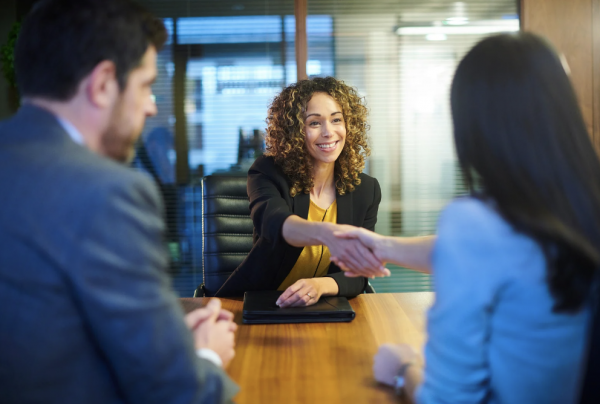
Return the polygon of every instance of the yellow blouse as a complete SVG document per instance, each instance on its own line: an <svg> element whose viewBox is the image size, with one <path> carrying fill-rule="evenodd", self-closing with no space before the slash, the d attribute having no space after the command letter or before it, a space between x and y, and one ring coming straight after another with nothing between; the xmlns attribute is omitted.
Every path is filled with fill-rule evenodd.
<svg viewBox="0 0 600 404"><path fill-rule="evenodd" d="M278 290L283 291L300 279L318 277L322 277L327 273L330 262L330 253L328 247L321 245L305 246L291 271L279 287ZM334 201L328 209L323 209L317 205L311 200L310 202L308 216L307 220L313 222L322 222L337 223L337 201Z"/></svg>

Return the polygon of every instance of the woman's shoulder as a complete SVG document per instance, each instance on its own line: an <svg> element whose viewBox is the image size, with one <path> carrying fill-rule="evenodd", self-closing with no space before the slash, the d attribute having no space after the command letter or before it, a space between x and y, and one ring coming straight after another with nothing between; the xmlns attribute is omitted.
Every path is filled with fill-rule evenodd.
<svg viewBox="0 0 600 404"><path fill-rule="evenodd" d="M249 182L254 182L254 179L260 183L265 180L267 180L276 184L282 188L289 188L289 179L285 174L280 166L277 164L272 156L261 155L253 163L248 172L248 178Z"/></svg>
<svg viewBox="0 0 600 404"><path fill-rule="evenodd" d="M474 197L460 197L449 203L444 209L441 214L439 222L439 227L449 224L460 224L460 226L468 226L469 229L484 230L490 230L491 227L506 228L510 227L506 221L502 217L496 209L492 201L485 200Z"/></svg>
<svg viewBox="0 0 600 404"><path fill-rule="evenodd" d="M449 240L453 243L475 244L488 247L511 248L516 246L535 245L532 239L518 231L497 210L493 201L481 199L474 197L462 197L453 201L443 210L438 223L438 238Z"/></svg>
<svg viewBox="0 0 600 404"><path fill-rule="evenodd" d="M360 173L359 176L359 177L361 180L361 185L363 182L369 184L373 184L377 182L376 178L364 173Z"/></svg>
<svg viewBox="0 0 600 404"><path fill-rule="evenodd" d="M461 215L465 214L469 215L476 214L480 219L483 217L500 217L496 211L495 204L490 200L486 200L471 196L464 196L455 199L448 204L444 209L444 214Z"/></svg>
<svg viewBox="0 0 600 404"><path fill-rule="evenodd" d="M267 156L263 154L257 158L255 160L250 169L251 170L275 169L277 166L273 157L271 156Z"/></svg>
<svg viewBox="0 0 600 404"><path fill-rule="evenodd" d="M249 169L248 174L259 173L265 174L271 177L286 177L281 168L275 161L275 159L271 156L262 155L257 158Z"/></svg>
<svg viewBox="0 0 600 404"><path fill-rule="evenodd" d="M437 240L435 244L433 257L434 273L438 271L440 278L445 273L453 278L459 273L472 280L492 287L501 285L518 284L525 282L523 268L527 268L527 280L543 279L545 265L543 253L535 240L514 228L498 211L492 202L472 197L458 198L448 205L441 214L437 229Z"/></svg>
<svg viewBox="0 0 600 404"><path fill-rule="evenodd" d="M372 192L376 189L380 189L379 183L376 178L371 176L364 173L360 173L359 175L360 181L361 179L361 184L356 187L356 190Z"/></svg>

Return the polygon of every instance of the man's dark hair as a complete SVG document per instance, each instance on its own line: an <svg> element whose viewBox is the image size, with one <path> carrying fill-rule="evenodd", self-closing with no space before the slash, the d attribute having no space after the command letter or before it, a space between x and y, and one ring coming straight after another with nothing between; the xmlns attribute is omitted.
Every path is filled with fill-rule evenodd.
<svg viewBox="0 0 600 404"><path fill-rule="evenodd" d="M129 0L41 0L33 9L24 21L15 50L17 83L22 97L41 97L65 102L74 96L81 81L85 77L101 62L107 60L114 62L116 69L116 75L121 91L125 88L129 73L139 65L149 46L154 46L158 52L168 38L164 24L136 2Z"/></svg>
<svg viewBox="0 0 600 404"><path fill-rule="evenodd" d="M483 40L468 53L458 66L451 89L451 102L456 150L469 189L480 188L484 196L493 200L499 211L517 230L535 239L543 250L547 261L547 281L555 302L554 310L558 312L574 312L583 307L590 297L592 285L600 264L600 164L588 134L573 88L557 54L542 38L528 33L498 35Z"/></svg>

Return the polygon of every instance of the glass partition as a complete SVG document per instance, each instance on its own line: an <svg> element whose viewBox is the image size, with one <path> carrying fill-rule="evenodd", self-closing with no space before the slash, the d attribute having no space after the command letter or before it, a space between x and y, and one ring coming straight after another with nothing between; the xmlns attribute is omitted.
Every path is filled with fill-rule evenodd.
<svg viewBox="0 0 600 404"><path fill-rule="evenodd" d="M518 31L517 3L511 0L471 1L460 2L439 0L417 2L377 0L366 2L335 0L309 0L309 15L330 15L333 21L335 77L357 88L365 98L369 108L370 140L372 151L366 172L378 179L383 190L376 231L386 235L409 236L434 234L439 212L452 198L465 192L454 152L449 101L449 90L454 71L462 56L480 39L492 33ZM371 280L377 292L390 292L431 290L431 277L388 264L393 274L390 278Z"/></svg>
<svg viewBox="0 0 600 404"><path fill-rule="evenodd" d="M365 171L379 180L383 196L376 229L379 233L398 236L433 234L440 211L454 197L464 193L453 146L449 99L449 88L456 65L471 46L488 34L519 30L516 0L474 0L458 2L445 0L403 1L309 0L307 23L308 60L307 72L310 77L332 75L357 88L369 107L370 140L372 152ZM154 88L159 114L148 120L135 164L150 173L159 183L167 201L167 220L169 224L169 244L173 260L171 270L176 288L182 296L189 296L201 281L200 179L206 174L245 175L254 158L264 151L264 135L267 105L283 86L296 81L294 0L272 1L144 0L145 4L164 20L171 34L170 43L159 53L159 78ZM431 290L430 276L391 266L393 277L371 281L378 292Z"/></svg>

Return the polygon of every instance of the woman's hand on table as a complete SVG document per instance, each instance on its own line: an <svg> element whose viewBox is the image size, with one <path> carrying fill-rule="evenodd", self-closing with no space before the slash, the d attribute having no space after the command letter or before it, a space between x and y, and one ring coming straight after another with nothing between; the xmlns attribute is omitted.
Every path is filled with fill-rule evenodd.
<svg viewBox="0 0 600 404"><path fill-rule="evenodd" d="M309 306L317 303L322 295L337 295L339 289L335 280L328 277L323 277L319 278L300 279L286 289L279 298L276 303L279 307L298 307Z"/></svg>

